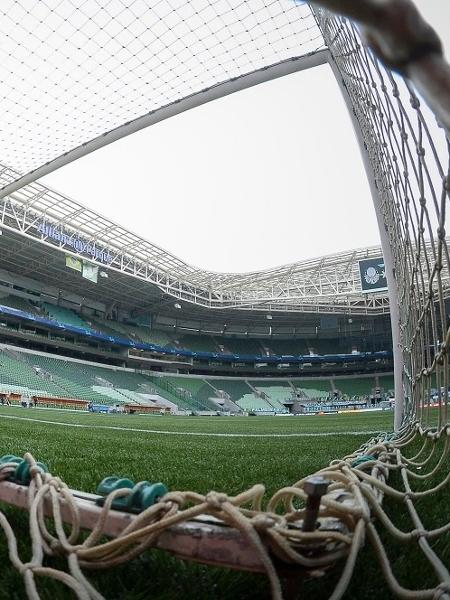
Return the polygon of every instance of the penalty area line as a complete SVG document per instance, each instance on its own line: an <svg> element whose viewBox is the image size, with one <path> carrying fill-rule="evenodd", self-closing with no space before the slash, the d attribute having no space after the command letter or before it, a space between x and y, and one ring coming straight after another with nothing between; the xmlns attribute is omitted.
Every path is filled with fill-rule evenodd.
<svg viewBox="0 0 450 600"><path fill-rule="evenodd" d="M315 432L283 433L235 433L201 432L175 431L146 429L118 426L71 423L8 415L0 415L0 418L5 419L24 421L53 425L85 429L122 431L164 435L192 436L213 437L260 438L278 438L301 437L329 437L339 435L357 436L360 435L375 435L380 431L369 431L365 430L357 431Z"/></svg>

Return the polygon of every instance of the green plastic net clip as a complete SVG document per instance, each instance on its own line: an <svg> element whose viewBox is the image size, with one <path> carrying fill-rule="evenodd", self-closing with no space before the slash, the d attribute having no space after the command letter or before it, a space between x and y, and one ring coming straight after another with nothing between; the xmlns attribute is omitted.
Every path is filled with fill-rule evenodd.
<svg viewBox="0 0 450 600"><path fill-rule="evenodd" d="M152 483L145 481L140 482L136 484L130 479L113 476L104 479L98 486L96 492L103 497L97 499L96 504L103 506L108 495L113 492L120 489L130 489L131 493L126 496L114 499L111 506L114 509L138 514L154 504L169 491L163 483Z"/></svg>
<svg viewBox="0 0 450 600"><path fill-rule="evenodd" d="M136 484L130 497L129 496L130 504L130 510L133 512L141 512L158 502L160 498L164 496L168 491L167 487L162 482L152 483L145 481Z"/></svg>
<svg viewBox="0 0 450 600"><path fill-rule="evenodd" d="M17 465L15 471L9 476L8 480L18 483L22 485L29 485L31 480L30 465L26 460L21 457L16 456L12 455L5 455L0 458L0 466L10 463L14 463ZM38 467L44 472L48 473L48 468L46 464L41 462L37 462L36 465Z"/></svg>
<svg viewBox="0 0 450 600"><path fill-rule="evenodd" d="M96 503L102 507L107 496L114 491L121 489L132 489L135 485L132 480L115 476L111 476L103 479L97 488L96 493L103 497L97 499ZM119 510L127 510L129 496L115 498L112 503L112 508Z"/></svg>
<svg viewBox="0 0 450 600"><path fill-rule="evenodd" d="M13 455L5 455L0 458L0 468L4 465L10 463L14 463L19 464L23 459L24 458Z"/></svg>
<svg viewBox="0 0 450 600"><path fill-rule="evenodd" d="M353 468L370 461L376 460L376 456L374 455L361 455L350 464Z"/></svg>

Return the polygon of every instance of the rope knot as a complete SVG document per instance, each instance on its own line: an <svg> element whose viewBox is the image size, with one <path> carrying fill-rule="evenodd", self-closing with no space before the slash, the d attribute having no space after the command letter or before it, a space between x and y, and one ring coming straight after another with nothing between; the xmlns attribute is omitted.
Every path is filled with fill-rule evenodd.
<svg viewBox="0 0 450 600"><path fill-rule="evenodd" d="M42 476L46 475L45 474L45 471L39 466L35 464L29 467L29 471L32 478L36 478L34 477L38 474Z"/></svg>
<svg viewBox="0 0 450 600"><path fill-rule="evenodd" d="M50 539L49 545L52 551L56 554L61 554L63 550L63 546L62 545L58 539L52 539L51 541Z"/></svg>
<svg viewBox="0 0 450 600"><path fill-rule="evenodd" d="M28 563L24 563L18 567L18 569L21 575L26 575L24 574L28 571L33 571L34 567L37 566L35 563L31 562L26 562Z"/></svg>
<svg viewBox="0 0 450 600"><path fill-rule="evenodd" d="M46 483L50 486L54 488L57 492L60 492L63 487L67 487L62 481L59 477L50 476L47 480Z"/></svg>
<svg viewBox="0 0 450 600"><path fill-rule="evenodd" d="M266 530L273 527L277 523L273 517L263 514L256 514L251 520L252 524L256 530Z"/></svg>
<svg viewBox="0 0 450 600"><path fill-rule="evenodd" d="M421 529L416 529L411 532L412 537L417 540L418 539L422 537L425 537L427 533L425 530Z"/></svg>
<svg viewBox="0 0 450 600"><path fill-rule="evenodd" d="M419 146L417 146L416 152L417 150L417 155L420 157L424 157L425 155L425 149L423 147Z"/></svg>
<svg viewBox="0 0 450 600"><path fill-rule="evenodd" d="M206 501L210 506L219 510L222 510L222 505L228 501L228 497L225 493L221 493L213 491L210 491L205 498Z"/></svg>

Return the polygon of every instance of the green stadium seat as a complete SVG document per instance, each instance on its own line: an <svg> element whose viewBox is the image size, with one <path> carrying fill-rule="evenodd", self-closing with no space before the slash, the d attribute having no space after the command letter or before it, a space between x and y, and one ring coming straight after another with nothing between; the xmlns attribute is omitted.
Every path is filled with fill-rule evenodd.
<svg viewBox="0 0 450 600"><path fill-rule="evenodd" d="M85 320L72 310L67 308L47 303L42 303L43 310L47 312L49 317L61 323L63 323L88 330L92 330L92 329Z"/></svg>

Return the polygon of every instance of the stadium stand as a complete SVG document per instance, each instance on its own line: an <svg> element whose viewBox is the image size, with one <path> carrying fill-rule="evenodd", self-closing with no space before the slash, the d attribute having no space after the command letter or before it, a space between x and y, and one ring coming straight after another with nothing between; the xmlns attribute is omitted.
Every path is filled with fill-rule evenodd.
<svg viewBox="0 0 450 600"><path fill-rule="evenodd" d="M306 398L311 399L323 399L327 398L332 390L331 381L329 380L314 379L309 381L304 379L300 380L294 379L292 382L296 389L303 393Z"/></svg>
<svg viewBox="0 0 450 600"><path fill-rule="evenodd" d="M226 349L231 353L246 355L263 355L263 349L259 341L255 339L231 338L223 338L223 343Z"/></svg>
<svg viewBox="0 0 450 600"><path fill-rule="evenodd" d="M175 389L180 389L184 396L190 394L194 401L205 406L205 410L217 410L217 405L209 400L213 395L213 390L203 379L192 377L174 377L166 376L165 379L171 382Z"/></svg>
<svg viewBox="0 0 450 600"><path fill-rule="evenodd" d="M90 317L88 321L92 329L100 333L104 333L108 335L119 337L121 336L126 338L130 337L127 334L121 331L116 327L116 323L113 321L105 321Z"/></svg>
<svg viewBox="0 0 450 600"><path fill-rule="evenodd" d="M37 395L84 400L100 404L123 404L131 401L135 404L150 404L159 398L176 406L179 410L216 412L224 410L286 413L298 402L323 401L335 392L342 396L363 399L377 389L386 395L393 387L393 377L389 375L373 375L365 377L340 377L315 379L228 378L148 373L142 373L84 361L70 359L42 352L32 352L6 345L0 352L0 391L14 391L28 395Z"/></svg>
<svg viewBox="0 0 450 600"><path fill-rule="evenodd" d="M341 352L340 344L340 340L319 339L315 339L310 343L310 347L318 354L336 354ZM349 351L351 350L349 347Z"/></svg>
<svg viewBox="0 0 450 600"><path fill-rule="evenodd" d="M137 394L137 390L150 393L150 380L141 374L130 372L114 370L85 363L70 361L57 357L36 353L14 352L14 356L10 356L7 352L1 351L0 384L8 384L21 385L34 394L36 390L47 393L53 396L81 399L98 403L126 402L130 400L140 403L149 403Z"/></svg>
<svg viewBox="0 0 450 600"><path fill-rule="evenodd" d="M43 310L47 313L50 318L57 321L61 323L65 323L73 326L83 328L87 330L91 330L87 322L82 319L77 313L70 309L64 307L58 306L44 302L42 305Z"/></svg>
<svg viewBox="0 0 450 600"><path fill-rule="evenodd" d="M70 327L76 327L78 331L70 331L69 343L74 343L81 346L86 345L112 343L127 345L123 340L131 340L137 343L146 343L164 348L194 352L209 352L211 357L202 356L194 360L217 359L216 353L232 354L252 358L264 357L270 359L284 360L284 358L314 355L339 353L350 354L355 347L362 348L362 340L353 341L349 338L329 340L307 339L262 339L234 336L215 336L204 334L190 334L180 335L175 339L175 333L128 322L102 318L95 314L78 314L76 310L44 302L41 307L33 305L32 301L12 294L0 298L0 305L17 309L27 314L40 317L31 324L27 321L23 321L23 317L9 314L2 322L2 328L12 327L22 332L27 330L34 336L53 337L54 332L39 331L42 327L51 329L51 323L55 321ZM339 357L338 362L343 363L345 358ZM390 356L381 357L388 361ZM103 337L96 337L99 333ZM371 360L370 356L365 360Z"/></svg>
<svg viewBox="0 0 450 600"><path fill-rule="evenodd" d="M370 395L376 386L376 382L374 376L369 378L348 378L344 379L335 377L334 382L335 389L348 396L365 396Z"/></svg>
<svg viewBox="0 0 450 600"><path fill-rule="evenodd" d="M252 393L250 394L246 394L243 396L236 402L241 409L247 412L251 411L260 412L267 412L274 413L274 407L264 399L259 397Z"/></svg>
<svg viewBox="0 0 450 600"><path fill-rule="evenodd" d="M22 393L29 395L34 395L40 393L45 393L52 396L57 396L66 395L64 389L60 387L48 377L39 369L33 369L31 365L21 359L21 355L12 351L0 350L0 386L6 391L12 391L16 389Z"/></svg>
<svg viewBox="0 0 450 600"><path fill-rule="evenodd" d="M132 401L133 403L138 404L149 404L148 400L138 393L127 389L122 388L118 388L118 392L123 396Z"/></svg>
<svg viewBox="0 0 450 600"><path fill-rule="evenodd" d="M157 394L177 405L180 410L197 411L215 411L219 410L219 407L211 403L200 400L192 396L190 392L173 384L173 383L168 377L160 376L150 376L151 384Z"/></svg>
<svg viewBox="0 0 450 600"><path fill-rule="evenodd" d="M89 366L88 369L91 378L97 382L103 382L107 385L131 390L132 391L136 391L150 382L148 378L143 375L134 372L95 366Z"/></svg>
<svg viewBox="0 0 450 600"><path fill-rule="evenodd" d="M213 338L209 336L201 335L186 334L178 338L180 347L194 351L209 352L217 352L220 350L215 343Z"/></svg>
<svg viewBox="0 0 450 600"><path fill-rule="evenodd" d="M41 354L20 353L21 359L27 363L33 368L38 369L54 382L62 392L60 395L71 398L92 401L96 403L111 404L111 398L103 393L93 389L95 382L95 374L99 372L96 367L90 367L89 365L78 362L74 362Z"/></svg>
<svg viewBox="0 0 450 600"><path fill-rule="evenodd" d="M309 355L309 350L306 340L293 339L291 340L271 340L267 342L268 347L272 350L274 354L281 355Z"/></svg>
<svg viewBox="0 0 450 600"><path fill-rule="evenodd" d="M292 401L293 391L288 383L284 383L273 382L272 384L265 382L263 383L259 381L254 384L255 389L265 394L271 405L279 412L286 412L285 402L290 404Z"/></svg>
<svg viewBox="0 0 450 600"><path fill-rule="evenodd" d="M18 296L8 295L9 296L0 297L0 305L2 305L26 312L31 313L36 313L36 308L27 300Z"/></svg>
<svg viewBox="0 0 450 600"><path fill-rule="evenodd" d="M171 339L167 333L163 331L152 329L146 328L148 327L130 325L126 324L122 324L128 331L138 337L142 341L146 343L153 344L161 346L169 346L174 344L171 344Z"/></svg>
<svg viewBox="0 0 450 600"><path fill-rule="evenodd" d="M391 375L381 375L377 377L378 381L378 386L386 393L394 390L394 377ZM435 379L433 380L432 378L432 386L435 385Z"/></svg>
<svg viewBox="0 0 450 600"><path fill-rule="evenodd" d="M214 378L214 379L205 378L214 386L215 389L225 392L230 398L235 403L247 394L252 393L252 389L249 386L244 380Z"/></svg>
<svg viewBox="0 0 450 600"><path fill-rule="evenodd" d="M107 387L103 386L96 386L92 386L92 390L97 394L103 398L109 398L110 403L118 404L122 404L128 401L128 397L123 394L114 388Z"/></svg>

